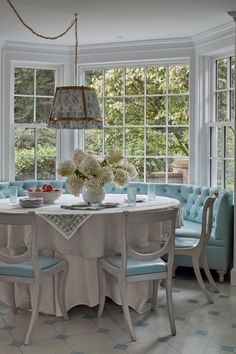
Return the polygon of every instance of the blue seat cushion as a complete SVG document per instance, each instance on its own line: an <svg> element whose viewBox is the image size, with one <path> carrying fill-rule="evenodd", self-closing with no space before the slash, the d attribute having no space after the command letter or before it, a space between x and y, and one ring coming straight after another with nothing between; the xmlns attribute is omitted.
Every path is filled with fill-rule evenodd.
<svg viewBox="0 0 236 354"><path fill-rule="evenodd" d="M127 268L126 275L129 276L140 275L152 273L158 273L165 272L167 271L167 267L165 262L161 259L154 260L152 261L144 262L136 260L131 257L128 257L127 262ZM112 265L117 268L120 268L121 264L121 257L119 256L110 256L112 257L107 257L105 258L107 262L108 262Z"/></svg>
<svg viewBox="0 0 236 354"><path fill-rule="evenodd" d="M202 225L198 223L192 221L184 220L184 225L180 228L176 229L176 240L178 237L189 238L193 238L198 239L200 238ZM220 247L225 246L226 242L226 240L222 239L216 239L215 236L215 226L214 228L213 226L212 231L208 244L209 245Z"/></svg>
<svg viewBox="0 0 236 354"><path fill-rule="evenodd" d="M195 238L179 237L178 236L175 240L175 248L185 248L194 247L198 244L199 240L200 239Z"/></svg>
<svg viewBox="0 0 236 354"><path fill-rule="evenodd" d="M10 276L23 277L33 278L33 269L31 260L26 260L26 261L16 264L9 264L4 262L0 262L0 275L6 276ZM61 259L50 257L43 256L39 256L39 266L41 270L44 270L49 268L57 264L61 261Z"/></svg>

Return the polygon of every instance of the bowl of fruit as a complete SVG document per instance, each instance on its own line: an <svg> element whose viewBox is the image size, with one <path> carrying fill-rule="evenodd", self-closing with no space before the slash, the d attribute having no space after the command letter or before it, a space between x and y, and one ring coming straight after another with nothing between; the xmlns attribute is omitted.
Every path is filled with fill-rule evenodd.
<svg viewBox="0 0 236 354"><path fill-rule="evenodd" d="M64 190L63 189L55 188L50 184L45 184L41 187L33 188L29 188L27 191L28 197L31 198L43 198L43 203L46 204L51 204L55 202L60 197Z"/></svg>

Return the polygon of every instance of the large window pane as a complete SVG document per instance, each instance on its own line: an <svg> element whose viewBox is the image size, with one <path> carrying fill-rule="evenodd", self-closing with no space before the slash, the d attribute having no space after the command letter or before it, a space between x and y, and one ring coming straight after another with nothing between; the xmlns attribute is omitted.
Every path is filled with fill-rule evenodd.
<svg viewBox="0 0 236 354"><path fill-rule="evenodd" d="M122 129L114 128L106 128L105 131L105 151L110 151L108 150L114 149L118 150L121 152L123 152L123 131Z"/></svg>
<svg viewBox="0 0 236 354"><path fill-rule="evenodd" d="M148 158L146 164L146 180L149 182L165 183L166 181L166 160L162 158Z"/></svg>
<svg viewBox="0 0 236 354"><path fill-rule="evenodd" d="M102 130L86 130L85 141L86 151L91 154L93 155L102 156L103 146L103 134Z"/></svg>
<svg viewBox="0 0 236 354"><path fill-rule="evenodd" d="M168 124L171 125L188 125L189 115L189 97L187 96L170 96L169 99L169 113Z"/></svg>
<svg viewBox="0 0 236 354"><path fill-rule="evenodd" d="M27 129L15 128L15 154L18 155L25 155L34 154L34 150L35 144L34 145L35 139L35 129Z"/></svg>
<svg viewBox="0 0 236 354"><path fill-rule="evenodd" d="M217 68L216 66L217 72L217 89L226 89L227 87L227 60L226 58L217 61Z"/></svg>
<svg viewBox="0 0 236 354"><path fill-rule="evenodd" d="M162 94L166 93L166 66L159 66L157 67L151 67L147 69L147 94Z"/></svg>
<svg viewBox="0 0 236 354"><path fill-rule="evenodd" d="M165 156L166 152L166 129L164 128L147 128L146 133L146 147L147 151L146 152L147 156Z"/></svg>
<svg viewBox="0 0 236 354"><path fill-rule="evenodd" d="M171 158L169 159L168 160L168 181L171 183L188 183L188 176L189 168L189 164L187 159L183 159L175 158L177 159Z"/></svg>
<svg viewBox="0 0 236 354"><path fill-rule="evenodd" d="M39 69L37 70L36 71L36 95L48 96L52 96L54 95L55 87L55 71L51 70Z"/></svg>
<svg viewBox="0 0 236 354"><path fill-rule="evenodd" d="M53 99L51 98L36 98L36 122L39 123L47 123L49 118L53 102Z"/></svg>
<svg viewBox="0 0 236 354"><path fill-rule="evenodd" d="M226 142L225 140L226 156L228 158L233 158L234 156L234 131L232 127L226 127ZM223 150L223 145L222 147L222 152Z"/></svg>
<svg viewBox="0 0 236 354"><path fill-rule="evenodd" d="M34 119L34 99L30 97L15 97L14 102L14 119L15 123L33 123Z"/></svg>
<svg viewBox="0 0 236 354"><path fill-rule="evenodd" d="M226 121L228 120L227 111L227 92L225 91L223 92L218 92L217 95L217 121Z"/></svg>
<svg viewBox="0 0 236 354"><path fill-rule="evenodd" d="M37 178L40 179L55 179L56 164L56 160L54 155L51 156L48 154L45 155L45 149L41 148L38 150L37 161Z"/></svg>
<svg viewBox="0 0 236 354"><path fill-rule="evenodd" d="M188 146L189 132L188 128L172 128L168 129L168 155L171 156L188 156Z"/></svg>
<svg viewBox="0 0 236 354"><path fill-rule="evenodd" d="M15 81L14 90L15 94L20 95L33 95L34 93L34 71L33 69L25 68L15 68Z"/></svg>
<svg viewBox="0 0 236 354"><path fill-rule="evenodd" d="M188 93L189 91L189 66L187 65L173 65L169 67L169 92L172 93Z"/></svg>
<svg viewBox="0 0 236 354"><path fill-rule="evenodd" d="M85 74L85 85L94 88L98 96L102 96L103 92L103 71L99 70L93 70L89 71L86 71Z"/></svg>
<svg viewBox="0 0 236 354"><path fill-rule="evenodd" d="M235 59L233 56L230 61L231 66L230 75L230 87L233 88L235 87Z"/></svg>
<svg viewBox="0 0 236 354"><path fill-rule="evenodd" d="M234 190L234 161L232 160L227 160L225 163L226 166L225 167L226 172L225 181L225 188L229 189L230 190Z"/></svg>
<svg viewBox="0 0 236 354"><path fill-rule="evenodd" d="M162 97L161 96L157 97L147 97L146 102L146 108L147 124L150 125L165 125L166 123L166 97Z"/></svg>
<svg viewBox="0 0 236 354"><path fill-rule="evenodd" d="M126 125L143 125L144 123L144 99L143 97L141 98L127 98L125 102L126 102L126 117L125 119Z"/></svg>
<svg viewBox="0 0 236 354"><path fill-rule="evenodd" d="M34 180L35 178L35 162L34 155L23 156L17 155L15 157L15 179L18 180Z"/></svg>
<svg viewBox="0 0 236 354"><path fill-rule="evenodd" d="M123 122L123 100L118 98L114 98L112 99L106 99L105 102L105 125L119 125L121 126Z"/></svg>
<svg viewBox="0 0 236 354"><path fill-rule="evenodd" d="M127 95L143 95L144 93L144 69L142 68L129 68L131 69L126 69L126 83L125 88L126 86L125 93Z"/></svg>
<svg viewBox="0 0 236 354"><path fill-rule="evenodd" d="M105 71L105 95L108 96L121 96L123 93L123 82L124 70L122 69L111 69Z"/></svg>
<svg viewBox="0 0 236 354"><path fill-rule="evenodd" d="M126 129L126 155L135 155L133 156L142 155L143 157L144 153L144 129L142 128L129 128L131 129Z"/></svg>

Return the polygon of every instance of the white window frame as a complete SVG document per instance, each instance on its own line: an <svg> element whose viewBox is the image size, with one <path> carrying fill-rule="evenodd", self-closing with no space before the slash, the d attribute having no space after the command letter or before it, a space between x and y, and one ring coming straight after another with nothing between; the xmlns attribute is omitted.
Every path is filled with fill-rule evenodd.
<svg viewBox="0 0 236 354"><path fill-rule="evenodd" d="M217 116L216 97L217 92L226 91L227 93L227 115L229 118L230 102L230 92L234 91L230 86L230 61L229 59L235 55L231 52L226 52L222 54L210 57L209 60L209 93L210 101L208 115L207 130L208 152L208 178L210 186L217 187L217 173L215 173L217 170L217 163L220 159L222 161L222 165L223 189L226 185L226 168L225 161L234 161L234 157L230 158L226 156L225 149L225 129L228 127L234 127L234 123L230 121L220 122L216 121ZM216 88L216 81L217 77L216 68L216 61L227 58L227 66L228 64L227 73L227 88L222 90ZM223 145L222 157L217 157L217 147L216 140L212 142L212 135L211 131L215 128L223 128L223 140L222 147Z"/></svg>
<svg viewBox="0 0 236 354"><path fill-rule="evenodd" d="M28 62L13 61L11 64L11 71L10 90L11 94L10 95L10 126L11 124L10 131L10 149L11 153L10 154L11 158L10 167L10 179L15 181L15 136L14 132L15 128L31 128L33 129L38 128L38 129L47 127L47 123L14 123L14 99L15 95L14 90L14 72L15 68L28 68L36 70L38 69L53 70L55 71L55 87L59 85L60 79L60 68L58 65L37 63L35 62L32 63ZM57 166L61 158L61 131L57 129L56 134L56 155L55 178L58 178L57 170ZM35 176L37 176L37 172L36 170L37 166L37 162L36 162L35 167ZM37 151L34 154L35 162L37 159ZM36 99L35 88L34 89L34 93L33 98ZM34 79L34 86L35 84L35 77ZM34 104L34 111L35 109L35 102ZM35 110L34 113L35 116Z"/></svg>
<svg viewBox="0 0 236 354"><path fill-rule="evenodd" d="M168 184L168 160L171 158L184 160L188 159L189 163L189 174L188 178L190 181L190 174L191 164L190 160L191 154L191 142L190 138L191 134L191 120L194 118L190 116L192 112L190 105L191 106L192 101L191 96L191 67L189 58L183 58L179 59L165 59L158 61L157 60L151 61L126 62L120 63L115 62L111 64L109 63L105 64L86 65L80 66L80 84L84 84L85 80L85 71L94 70L107 70L115 68L119 69L139 67L145 68L155 66L166 66L167 68L172 65L189 65L189 90L187 94L169 94L168 91L164 94L158 96L166 97L167 101L170 96L189 96L189 125L168 125L168 124L160 126L153 125L149 126L146 125L146 109L144 109L145 114L144 119L144 125L141 126L135 125L136 128L144 128L144 139L145 143L144 148L144 152L143 156L132 156L128 155L128 158L144 158L144 177L143 181L146 182L146 164L145 162L147 158L153 158L164 159L166 163L166 169L165 173L166 175L165 179ZM189 152L188 156L172 156L172 157L168 155L168 128L177 128L179 127L184 128L189 128L189 137L188 142ZM166 128L166 154L159 156L152 156L146 155L146 127L155 128ZM105 153L105 149L104 128L104 112L102 112L103 120L103 156ZM124 116L122 128L119 126L123 131L123 137L125 134L125 129L134 127L130 125L127 128L124 123ZM149 96L145 93L142 95L137 95L137 97L143 97L145 98ZM126 157L125 152L125 143L123 146L123 156ZM168 76L169 70L167 70L167 78L166 76L167 88L168 86ZM166 109L166 114L168 117L168 103ZM84 136L83 137L83 149L85 145ZM111 128L116 128L116 126L112 126ZM122 96L123 98L126 96ZM123 102L124 105L124 99Z"/></svg>

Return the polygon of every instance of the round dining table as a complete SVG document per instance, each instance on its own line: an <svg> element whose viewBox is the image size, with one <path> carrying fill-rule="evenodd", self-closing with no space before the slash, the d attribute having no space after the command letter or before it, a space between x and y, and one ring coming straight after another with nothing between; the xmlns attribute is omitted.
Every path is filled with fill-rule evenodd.
<svg viewBox="0 0 236 354"><path fill-rule="evenodd" d="M142 212L142 210L164 210L178 208L176 227L183 226L183 218L180 203L177 199L156 196L155 200L149 201L146 195L137 195L135 206L128 206L126 194L107 194L104 202L100 205L85 205L80 197L75 197L71 195L63 195L53 204L46 204L39 208L22 208L18 203L10 204L8 199L0 199L0 213L14 213L21 214L33 212L37 215L37 228L38 246L42 254L49 254L53 249L55 256L66 258L69 263L69 271L66 284L66 304L67 310L78 305L87 305L92 307L98 304L98 286L97 263L98 258L108 255L119 254L120 250L122 226L122 219L124 211L135 212ZM154 247L160 247L160 240L163 234L168 231L168 225L159 224L147 225L129 230L133 246L141 252ZM6 226L0 225L0 248L9 249L13 252L19 252L27 243L27 238L31 236L29 227ZM128 284L128 301L130 306L140 313L149 309L150 286L148 282ZM43 289L40 311L49 314L60 315L56 291L57 279L46 279ZM16 286L16 306L27 309L30 305L31 288L22 285ZM118 287L114 279L107 278L107 296L120 305L120 297ZM7 287L3 283L0 290L0 300L8 303Z"/></svg>

